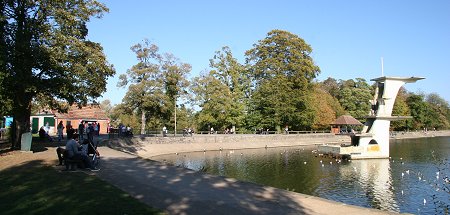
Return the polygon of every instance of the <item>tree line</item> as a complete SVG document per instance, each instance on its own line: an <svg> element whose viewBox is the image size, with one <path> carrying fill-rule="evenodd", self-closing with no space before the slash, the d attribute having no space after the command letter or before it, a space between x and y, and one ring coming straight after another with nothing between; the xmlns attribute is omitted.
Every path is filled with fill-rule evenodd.
<svg viewBox="0 0 450 215"><path fill-rule="evenodd" d="M130 48L136 55L138 63L120 77L119 87L129 87L122 102L114 107L106 100L102 105L109 112L114 123L127 124L134 128L141 128L141 134L147 130L160 130L164 125L170 129L194 128L194 130L209 131L211 127L218 131L233 128L242 132L253 132L261 129L275 131L280 131L288 126L290 130L304 131L309 130L328 130L331 123L339 116L349 114L363 122L370 111L370 101L373 97L375 86L364 79L337 80L330 77L323 81L316 81L320 69L311 57L312 49L302 38L287 31L279 30L272 30L261 40L254 44L252 49L245 52L245 63L241 63L234 57L230 47L224 47L215 53L210 62L210 69L201 72L199 76L188 80L187 76L191 71L190 65L181 61L169 53L160 53L157 45L146 40ZM449 129L450 111L448 102L435 93L430 94L409 92L401 88L394 107L393 115L414 116L410 120L391 122L391 129L396 130Z"/></svg>
<svg viewBox="0 0 450 215"><path fill-rule="evenodd" d="M192 66L181 61L171 53L161 53L158 46L147 40L130 47L139 62L120 76L119 87L126 87L128 91L120 104L112 106L106 101L101 103L115 124L127 124L144 132L148 130L157 130L165 126L171 129L192 128L196 130L208 130L212 127L218 130L232 127L239 131L253 131L259 129L280 130L287 125L290 130L311 130L326 129L337 116L348 113L359 119L369 110L369 102L374 88L363 79L347 80L335 80L330 78L322 82L315 81L321 70L311 57L312 47L297 35L281 30L272 30L245 53L245 63L239 63L228 46L215 53L210 62L210 69L202 71L200 75L189 80ZM105 92L107 79L115 74L114 66L108 62L100 44L89 40L87 25L91 18L100 18L109 8L95 0L42 1L38 0L0 0L0 116L13 116L12 137L12 148L20 148L21 134L30 131L30 115L35 107L44 107L65 112L71 104L82 105L93 102ZM416 94L402 90L396 102L394 113L404 115L412 115L415 119L393 123L394 129L415 129L430 128L445 129L449 127L449 104L437 94Z"/></svg>

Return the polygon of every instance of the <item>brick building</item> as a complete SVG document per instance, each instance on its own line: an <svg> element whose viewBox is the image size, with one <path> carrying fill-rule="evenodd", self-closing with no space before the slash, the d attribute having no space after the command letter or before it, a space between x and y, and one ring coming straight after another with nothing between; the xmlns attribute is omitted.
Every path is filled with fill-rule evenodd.
<svg viewBox="0 0 450 215"><path fill-rule="evenodd" d="M33 132L37 132L41 126L43 126L47 123L49 123L50 129L50 135L56 134L56 129L58 122L63 121L64 128L66 128L70 125L77 130L80 122L83 121L90 123L96 123L100 125L100 134L106 134L107 130L110 120L105 113L98 104L90 104L80 108L76 105L72 105L69 109L67 113L60 113L55 110L47 111L43 113L36 115L31 116L32 130ZM66 133L66 129L64 129L64 134Z"/></svg>

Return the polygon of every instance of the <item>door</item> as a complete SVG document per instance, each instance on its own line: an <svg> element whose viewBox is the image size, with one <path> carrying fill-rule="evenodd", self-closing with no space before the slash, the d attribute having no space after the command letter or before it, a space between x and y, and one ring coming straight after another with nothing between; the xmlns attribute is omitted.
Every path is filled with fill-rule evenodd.
<svg viewBox="0 0 450 215"><path fill-rule="evenodd" d="M32 133L38 133L39 127L39 118L37 118L33 117L32 120Z"/></svg>

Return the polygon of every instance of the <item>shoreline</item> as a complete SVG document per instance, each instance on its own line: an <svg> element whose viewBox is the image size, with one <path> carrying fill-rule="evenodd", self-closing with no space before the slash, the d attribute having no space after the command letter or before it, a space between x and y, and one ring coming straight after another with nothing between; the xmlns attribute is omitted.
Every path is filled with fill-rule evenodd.
<svg viewBox="0 0 450 215"><path fill-rule="evenodd" d="M220 135L195 135L192 137L148 137L116 138L108 140L108 146L113 149L132 154L145 159L151 159L157 156L178 153L198 152L205 151L234 150L246 149L269 148L283 147L306 146L314 146L326 144L331 145L337 145L350 142L350 137L347 135L321 134L307 134L285 135L280 134L264 135ZM412 132L396 132L391 135L390 140L394 140L450 136L450 130L434 131L424 132L420 131Z"/></svg>
<svg viewBox="0 0 450 215"><path fill-rule="evenodd" d="M335 201L285 190L224 177L211 175L165 164L151 159L158 155L174 153L184 151L189 152L207 150L261 148L266 147L264 140L282 140L282 143L267 144L268 147L301 146L313 146L319 144L339 144L346 140L350 140L349 136L341 135L325 136L321 135L295 136L288 138L284 135L270 135L260 138L251 135L231 136L234 142L225 142L220 136L210 135L206 138L215 142L194 143L187 140L199 140L199 138L186 139L173 137L169 138L144 138L136 137L128 139L118 139L108 141L109 148L104 151L112 151L106 154L121 153L120 159L111 159L108 155L106 165L118 166L122 168L111 168L107 166L100 172L99 176L114 185L130 193L136 198L146 196L143 201L151 205L169 212L169 213L192 212L192 214L206 214L219 213L225 210L240 214L400 214L400 213L350 205ZM392 139L423 138L441 136L450 136L450 131L435 133L427 133L413 132L395 135ZM244 138L254 138L250 143L241 144ZM137 188L121 181L132 181L132 184L141 184ZM121 157L126 156L136 157L130 160ZM243 199L250 204L242 204ZM180 205L187 206L181 210ZM177 201L166 201L169 199ZM121 144L113 147L114 144ZM122 170L127 167L127 171Z"/></svg>

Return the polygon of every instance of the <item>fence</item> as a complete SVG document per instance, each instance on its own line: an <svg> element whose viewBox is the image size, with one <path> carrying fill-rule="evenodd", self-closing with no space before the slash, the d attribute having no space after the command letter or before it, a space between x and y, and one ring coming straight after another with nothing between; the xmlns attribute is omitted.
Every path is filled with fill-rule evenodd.
<svg viewBox="0 0 450 215"><path fill-rule="evenodd" d="M227 133L224 131L215 131L212 133L209 131L197 131L191 134L186 132L185 130L178 130L175 134L173 130L168 130L166 134L167 136L171 137L175 136L179 137L183 136L202 135L233 135L237 134L241 135L248 134L268 135L281 134L286 135L290 135L313 134L321 134L330 133L330 130L320 130L300 131L287 131L289 132L281 131L283 132L273 131L236 131L233 133ZM150 137L164 137L162 130L147 130L143 136ZM109 137L130 136L126 134L120 135L119 129L112 128L109 132ZM140 135L140 130L133 130L133 135Z"/></svg>

